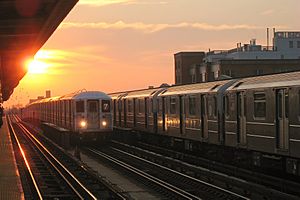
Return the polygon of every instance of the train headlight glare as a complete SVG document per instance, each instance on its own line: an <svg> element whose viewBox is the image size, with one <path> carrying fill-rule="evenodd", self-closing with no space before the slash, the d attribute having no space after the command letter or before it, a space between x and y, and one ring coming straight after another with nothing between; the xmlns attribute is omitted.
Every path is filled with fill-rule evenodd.
<svg viewBox="0 0 300 200"><path fill-rule="evenodd" d="M104 128L107 124L107 122L106 121L102 121L102 126L104 126Z"/></svg>
<svg viewBox="0 0 300 200"><path fill-rule="evenodd" d="M87 126L87 122L83 120L80 122L80 126L83 128L85 128Z"/></svg>

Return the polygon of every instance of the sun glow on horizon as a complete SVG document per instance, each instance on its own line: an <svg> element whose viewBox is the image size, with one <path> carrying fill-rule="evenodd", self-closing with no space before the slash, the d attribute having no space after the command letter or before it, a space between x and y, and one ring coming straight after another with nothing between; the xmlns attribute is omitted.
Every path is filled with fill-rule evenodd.
<svg viewBox="0 0 300 200"><path fill-rule="evenodd" d="M48 65L45 60L49 58L49 53L47 51L41 50L39 51L38 51L34 57L34 59L27 61L26 65L28 70L28 73L31 74L43 74L47 73L47 68L49 67L49 63Z"/></svg>
<svg viewBox="0 0 300 200"><path fill-rule="evenodd" d="M42 61L37 60L33 60L29 62L28 67L28 73L31 74L43 74L47 72L47 68L48 68L46 63Z"/></svg>

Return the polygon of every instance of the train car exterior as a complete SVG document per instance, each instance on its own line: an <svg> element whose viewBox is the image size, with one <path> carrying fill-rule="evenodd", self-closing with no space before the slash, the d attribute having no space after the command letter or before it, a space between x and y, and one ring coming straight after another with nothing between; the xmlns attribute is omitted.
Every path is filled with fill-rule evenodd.
<svg viewBox="0 0 300 200"><path fill-rule="evenodd" d="M227 90L225 97L228 101L227 106L231 104L233 112L227 112L236 115L231 117L228 115L225 121L226 136L228 136L227 145L234 146L238 146L249 150L253 150L279 156L277 159L286 158L286 167L289 172L294 173L299 169L299 163L293 158L300 158L300 116L299 104L300 84L300 72L265 76L259 77L247 78L240 80L233 86ZM259 157L263 156L258 154Z"/></svg>
<svg viewBox="0 0 300 200"><path fill-rule="evenodd" d="M103 92L91 91L83 91L75 93L62 96L43 99L33 102L25 107L22 112L22 119L29 120L39 123L46 123L54 126L60 129L70 130L73 133L79 133L86 137L93 139L108 137L111 134L113 125L111 103L111 98Z"/></svg>
<svg viewBox="0 0 300 200"><path fill-rule="evenodd" d="M245 153L246 160L251 160L252 164L258 166L264 165L264 160L268 160L266 165L272 166L277 165L288 173L300 175L300 72L286 73L212 82L167 87L160 90L158 88L139 91L129 91L119 96L121 107L118 111L120 118L124 123L115 124L117 128L125 128L163 136L182 141L186 150L193 150L195 146L211 145L222 150L226 149L230 152L238 152L231 155L234 161L236 155L240 156L240 152ZM149 115L152 115L153 126L146 126L145 122L149 124ZM136 124L142 124L142 128Z"/></svg>
<svg viewBox="0 0 300 200"><path fill-rule="evenodd" d="M209 120L213 120L216 115L216 111L214 111L216 105L209 101L217 91L219 87L229 81L220 81L218 82L213 82L201 84L195 84L172 87L169 88L165 91L159 94L159 99L158 103L160 108L158 116L159 124L159 132L163 134L164 132L170 135L184 138L188 138L200 141L209 141L209 133L213 139L213 135L217 133L216 128L218 124L209 124Z"/></svg>

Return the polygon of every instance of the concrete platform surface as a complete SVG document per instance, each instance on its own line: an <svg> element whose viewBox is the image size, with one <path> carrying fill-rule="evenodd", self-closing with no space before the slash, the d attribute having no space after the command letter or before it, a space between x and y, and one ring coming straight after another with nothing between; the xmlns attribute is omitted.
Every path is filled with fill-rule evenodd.
<svg viewBox="0 0 300 200"><path fill-rule="evenodd" d="M11 140L8 129L8 128L5 116L3 119L3 125L0 129L0 199L3 200L13 200L24 199L24 196L19 174L16 163L12 145Z"/></svg>

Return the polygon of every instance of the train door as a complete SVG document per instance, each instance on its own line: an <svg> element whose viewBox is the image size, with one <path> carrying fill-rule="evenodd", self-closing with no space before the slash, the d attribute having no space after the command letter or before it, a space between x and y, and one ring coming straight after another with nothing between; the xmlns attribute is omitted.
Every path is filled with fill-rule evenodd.
<svg viewBox="0 0 300 200"><path fill-rule="evenodd" d="M153 121L153 132L156 133L158 132L158 111L159 113L158 101L157 97L155 97L151 99L152 105Z"/></svg>
<svg viewBox="0 0 300 200"><path fill-rule="evenodd" d="M87 127L91 129L95 129L99 128L99 101L97 100L87 100Z"/></svg>
<svg viewBox="0 0 300 200"><path fill-rule="evenodd" d="M122 115L122 100L120 99L118 99L118 126L121 127L122 127L121 121L122 121L121 115L122 117L121 113Z"/></svg>
<svg viewBox="0 0 300 200"><path fill-rule="evenodd" d="M116 100L115 98L113 101L113 121L115 125L116 123L116 113L117 109Z"/></svg>
<svg viewBox="0 0 300 200"><path fill-rule="evenodd" d="M289 118L288 120L289 114L289 96L288 89L277 89L275 90L276 102L276 120L275 118L276 126L276 147L279 149L286 150L288 149L289 135Z"/></svg>
<svg viewBox="0 0 300 200"><path fill-rule="evenodd" d="M135 128L136 126L136 113L137 115L136 110L136 100L134 97L133 102L133 122Z"/></svg>
<svg viewBox="0 0 300 200"><path fill-rule="evenodd" d="M180 128L180 133L183 134L184 134L185 131L184 126L185 122L184 107L184 100L182 96L179 96L179 112Z"/></svg>
<svg viewBox="0 0 300 200"><path fill-rule="evenodd" d="M245 144L246 142L246 109L245 111L246 107L245 96L244 92L237 92L236 97L236 108L237 114L236 112L237 122L237 143L241 144Z"/></svg>
<svg viewBox="0 0 300 200"><path fill-rule="evenodd" d="M127 127L127 102L125 98L123 101L123 115L124 127Z"/></svg>
<svg viewBox="0 0 300 200"><path fill-rule="evenodd" d="M201 136L203 139L207 139L208 137L208 125L207 108L207 102L206 97L205 95L201 95L200 99L201 103L201 112L200 110L201 118Z"/></svg>
<svg viewBox="0 0 300 200"><path fill-rule="evenodd" d="M145 109L144 107L145 115L145 127L147 130L148 124L148 111L149 111L148 107L149 103L148 102L149 98L145 98L144 103L145 101Z"/></svg>
<svg viewBox="0 0 300 200"><path fill-rule="evenodd" d="M165 117L166 110L165 97L162 97L161 100L162 100L161 105L162 103L161 107L162 105L162 114L161 112L162 116L162 127L163 131L166 131L166 115Z"/></svg>

